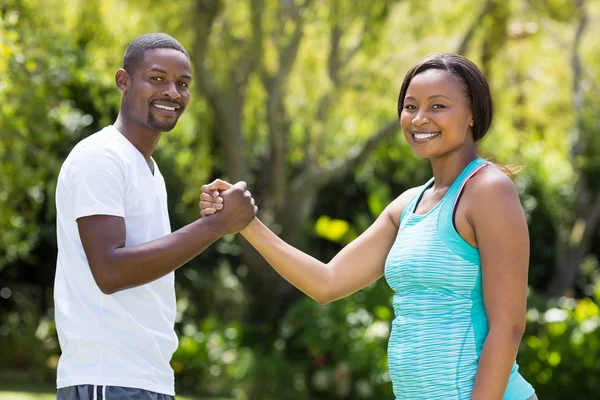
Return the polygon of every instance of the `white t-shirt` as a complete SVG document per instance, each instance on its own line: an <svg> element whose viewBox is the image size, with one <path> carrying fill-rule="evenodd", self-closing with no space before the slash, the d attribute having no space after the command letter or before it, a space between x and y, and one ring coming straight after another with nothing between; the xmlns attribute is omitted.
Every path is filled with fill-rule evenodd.
<svg viewBox="0 0 600 400"><path fill-rule="evenodd" d="M166 235L171 232L168 214L165 182L155 163L154 176L142 154L113 126L108 126L77 144L66 159L59 174L56 192L58 255L54 292L56 323L62 354L58 363L57 388L83 384L132 387L174 396L174 375L169 360L179 344L174 329L176 305L173 273L147 284L108 295L102 294L93 277L81 242L76 219L92 215L107 215L123 217L126 224L126 246L134 246Z"/></svg>

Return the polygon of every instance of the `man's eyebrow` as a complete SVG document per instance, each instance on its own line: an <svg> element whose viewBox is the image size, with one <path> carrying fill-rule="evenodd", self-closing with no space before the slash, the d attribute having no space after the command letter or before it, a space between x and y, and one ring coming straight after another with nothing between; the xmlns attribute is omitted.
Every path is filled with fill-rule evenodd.
<svg viewBox="0 0 600 400"><path fill-rule="evenodd" d="M158 72L160 73L167 74L167 71L157 67L154 67L150 69L149 72ZM192 76L188 74L184 74L180 77L191 81L192 80Z"/></svg>
<svg viewBox="0 0 600 400"><path fill-rule="evenodd" d="M168 73L164 70L157 67L154 67L150 69L149 72L158 72L166 74Z"/></svg>

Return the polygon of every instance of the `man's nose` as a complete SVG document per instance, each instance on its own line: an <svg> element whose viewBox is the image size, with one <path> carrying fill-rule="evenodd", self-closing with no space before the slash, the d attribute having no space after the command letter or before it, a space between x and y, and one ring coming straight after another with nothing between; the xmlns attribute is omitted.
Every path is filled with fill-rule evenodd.
<svg viewBox="0 0 600 400"><path fill-rule="evenodd" d="M177 85L173 82L174 83L167 83L163 93L170 98L175 100L180 99L181 95L177 89Z"/></svg>

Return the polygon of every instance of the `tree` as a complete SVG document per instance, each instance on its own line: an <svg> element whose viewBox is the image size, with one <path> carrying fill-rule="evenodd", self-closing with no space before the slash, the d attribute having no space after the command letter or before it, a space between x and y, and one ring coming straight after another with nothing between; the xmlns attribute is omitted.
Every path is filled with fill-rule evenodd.
<svg viewBox="0 0 600 400"><path fill-rule="evenodd" d="M242 179L250 181L259 204L261 217L285 240L297 247L307 249L308 240L307 229L320 191L335 181L355 171L375 149L398 132L397 117L386 115L372 120L373 129L362 142L356 141L345 155L330 150L341 124L335 119L344 117L335 106L346 96L359 90L361 85L377 85L377 81L365 82L364 68L376 50L375 46L395 1L352 2L334 1L329 7L311 0L276 2L252 0L245 12L249 20L234 22L246 25L247 40L237 37L234 24L222 1L208 0L197 2L195 23L196 35L192 54L200 91L207 98L213 112L226 163L226 176L233 181ZM264 327L269 332L298 294L279 278L247 243L241 240L243 262L251 267L246 286L250 293L250 319L264 322ZM291 74L311 57L305 55L298 61L299 55L311 44L327 50L325 60L312 60L314 67L323 69L319 72L308 75L302 83L325 86L316 89L310 105L304 107L303 116L290 104L289 93L292 89ZM493 17L501 2L486 1L459 45L461 51L466 50L480 19L487 16ZM235 62L224 66L218 53L226 50L235 53ZM262 94L260 103L248 106L249 90L260 90ZM306 37L308 24L314 29L326 30L326 37ZM261 143L258 153L245 150L257 147L249 139ZM260 119L252 122L248 114L256 111ZM294 123L297 118L303 118L303 123ZM304 158L297 157L298 147ZM250 130L256 130L264 134L258 135Z"/></svg>
<svg viewBox="0 0 600 400"><path fill-rule="evenodd" d="M557 257L554 272L546 290L549 296L562 296L574 287L576 277L585 258L589 253L600 221L600 188L597 176L599 172L597 158L600 143L596 138L598 134L598 126L594 121L595 117L600 109L596 98L600 93L597 86L590 90L585 88L593 78L588 76L586 67L581 55L581 43L589 23L589 17L584 0L574 0L577 22L571 51L572 97L575 119L569 135L570 161L575 175L575 188L570 204L572 208L569 220L565 223L558 219L556 229Z"/></svg>

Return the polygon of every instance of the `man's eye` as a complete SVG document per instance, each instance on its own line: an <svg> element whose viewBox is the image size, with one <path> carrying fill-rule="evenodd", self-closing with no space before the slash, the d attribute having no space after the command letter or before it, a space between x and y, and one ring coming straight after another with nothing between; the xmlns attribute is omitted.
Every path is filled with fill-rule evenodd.
<svg viewBox="0 0 600 400"><path fill-rule="evenodd" d="M187 87L185 88L189 87L189 84L185 82L179 82L179 84L178 82L179 86L183 87Z"/></svg>
<svg viewBox="0 0 600 400"><path fill-rule="evenodd" d="M158 82L163 81L163 78L161 77L151 77L150 79Z"/></svg>

